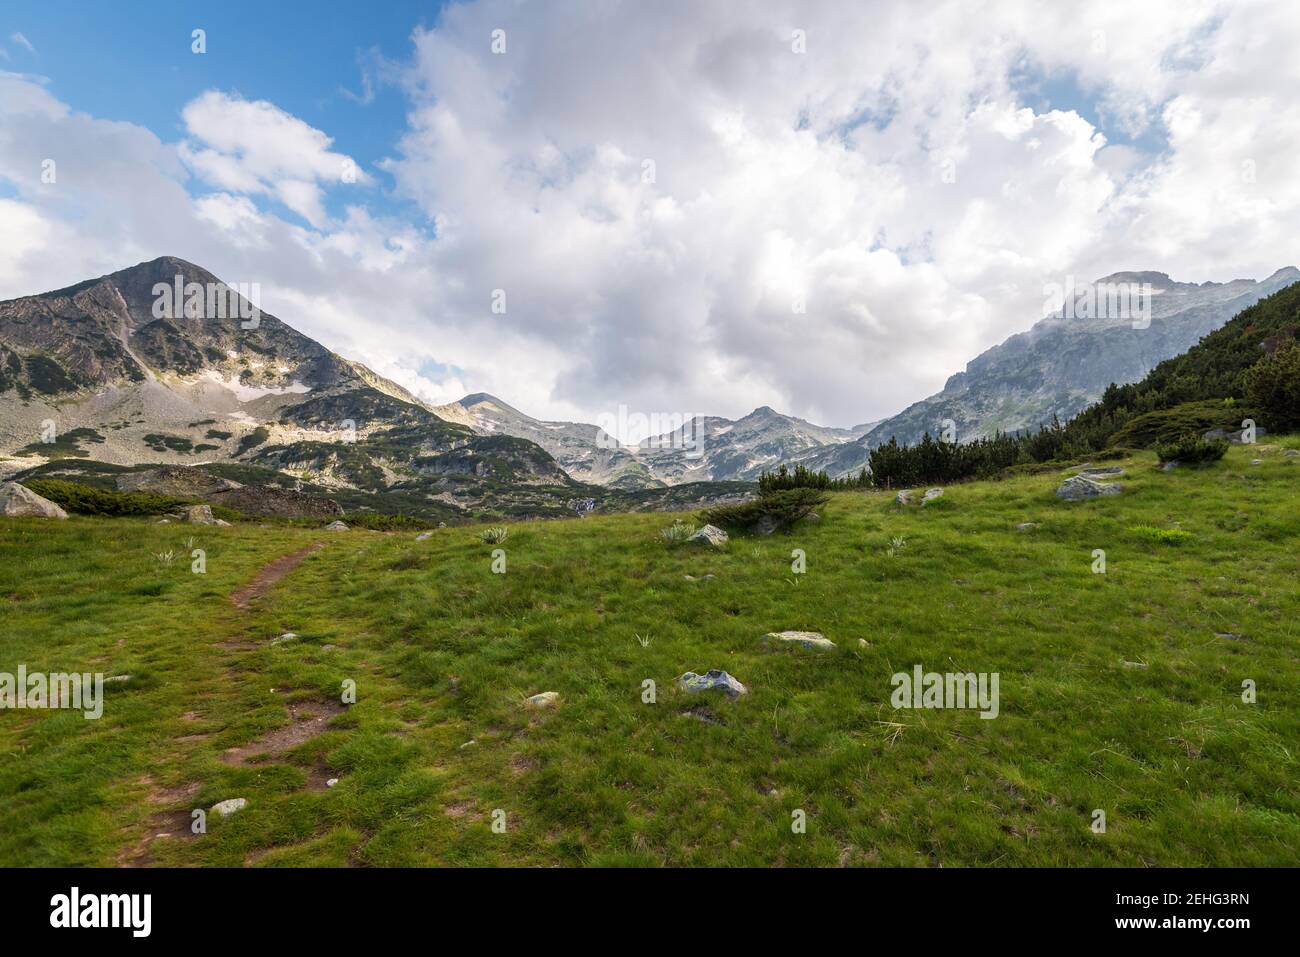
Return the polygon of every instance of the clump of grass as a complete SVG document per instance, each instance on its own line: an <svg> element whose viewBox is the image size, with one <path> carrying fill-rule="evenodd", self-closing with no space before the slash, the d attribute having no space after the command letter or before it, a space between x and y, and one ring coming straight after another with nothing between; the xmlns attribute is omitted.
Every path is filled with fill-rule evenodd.
<svg viewBox="0 0 1300 957"><path fill-rule="evenodd" d="M906 545L906 540L900 536L892 536L889 545L886 550L886 554L892 557L897 552L902 550Z"/></svg>
<svg viewBox="0 0 1300 957"><path fill-rule="evenodd" d="M495 545L503 543L506 539L508 535L508 529L503 526L493 526L486 529L480 533L480 539L483 543Z"/></svg>
<svg viewBox="0 0 1300 957"><path fill-rule="evenodd" d="M1159 544L1180 545L1194 540L1195 536L1191 533L1180 529L1165 529L1147 525L1139 525L1128 528L1128 532L1146 541Z"/></svg>
<svg viewBox="0 0 1300 957"><path fill-rule="evenodd" d="M696 526L679 519L660 531L660 537L669 544L679 544L688 540L696 531Z"/></svg>

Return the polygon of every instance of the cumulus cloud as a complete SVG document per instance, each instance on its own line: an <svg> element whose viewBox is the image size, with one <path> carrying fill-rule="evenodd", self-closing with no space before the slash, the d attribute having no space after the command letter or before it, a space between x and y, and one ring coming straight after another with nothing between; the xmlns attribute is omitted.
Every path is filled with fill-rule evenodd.
<svg viewBox="0 0 1300 957"><path fill-rule="evenodd" d="M1300 143L1300 110L1289 95L1300 79L1300 26L1285 3L1094 3L1081 8L989 2L976 17L960 3L706 5L669 1L532 6L480 1L447 7L434 27L415 31L409 61L383 68L409 98L408 119L382 169L421 215L401 220L366 207L367 194L340 182L346 160L326 133L266 102L208 90L184 108L184 140L169 146L144 129L78 115L31 80L0 76L0 175L19 185L6 254L0 258L0 296L32 291L35 279L56 272L65 283L162 252L185 256L234 281L260 281L265 309L438 402L487 390L536 415L589 420L622 404L646 411L698 411L735 416L764 404L831 425L881 418L936 390L972 356L1039 319L1046 285L1128 269L1158 269L1193 282L1258 276L1300 261L1300 183L1291 174ZM40 158L62 156L57 190L38 183ZM324 209L333 190L353 204L333 218ZM492 31L505 30L505 53L493 53ZM277 202L303 218L277 216Z"/></svg>
<svg viewBox="0 0 1300 957"><path fill-rule="evenodd" d="M190 139L180 143L180 156L200 178L222 189L236 193L269 195L317 227L324 225L323 184L372 182L351 157L329 150L333 141L328 135L266 101L252 101L214 90L203 93L184 107L182 117Z"/></svg>

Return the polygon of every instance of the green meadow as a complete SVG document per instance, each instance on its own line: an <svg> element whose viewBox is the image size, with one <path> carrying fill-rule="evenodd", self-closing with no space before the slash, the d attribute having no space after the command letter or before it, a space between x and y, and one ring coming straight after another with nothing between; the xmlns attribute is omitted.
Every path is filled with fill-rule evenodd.
<svg viewBox="0 0 1300 957"><path fill-rule="evenodd" d="M442 528L417 543L414 532L347 532L245 523L222 529L131 518L0 519L0 672L99 672L128 679L108 684L99 721L70 710L0 710L0 859L10 865L351 866L751 866L1300 865L1300 459L1284 455L1300 438L1271 439L1201 469L1158 470L1150 452L1123 459L1122 495L1069 504L1053 496L1067 469L953 486L927 507L898 507L891 492L842 492L790 535L732 538L723 550L663 541L674 514L629 514L512 524L503 544L484 544L476 527ZM891 675L924 670L999 674L999 715L988 721L973 709L894 709ZM677 690L678 675L723 668L750 690L738 700ZM828 653L767 647L763 635L787 629L818 631L838 646ZM323 544L262 592L245 591L269 562ZM192 834L192 812L234 797L248 806ZM547 690L560 695L555 707L535 711L526 699Z"/></svg>

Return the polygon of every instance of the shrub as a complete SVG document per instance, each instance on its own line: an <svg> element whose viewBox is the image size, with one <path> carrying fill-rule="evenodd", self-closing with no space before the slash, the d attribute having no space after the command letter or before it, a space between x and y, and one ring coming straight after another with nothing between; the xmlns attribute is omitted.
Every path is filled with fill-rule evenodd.
<svg viewBox="0 0 1300 957"><path fill-rule="evenodd" d="M664 541L670 544L677 544L687 541L695 532L697 527L679 519L675 521L668 527L662 530L660 534Z"/></svg>
<svg viewBox="0 0 1300 957"><path fill-rule="evenodd" d="M1188 465L1201 465L1222 459L1230 444L1222 439L1206 440L1194 434L1188 433L1171 442L1157 444L1154 449L1161 463L1174 461Z"/></svg>
<svg viewBox="0 0 1300 957"><path fill-rule="evenodd" d="M67 481L54 479L35 479L24 483L30 490L56 503L68 511L81 514L109 516L135 516L163 514L196 503L192 500L159 495L151 493L111 491Z"/></svg>
<svg viewBox="0 0 1300 957"><path fill-rule="evenodd" d="M828 501L829 497L818 489L797 488L772 492L742 503L713 507L699 514L702 521L724 528L739 529L753 529L762 525L770 526L772 530L787 530Z"/></svg>
<svg viewBox="0 0 1300 957"><path fill-rule="evenodd" d="M380 531L424 530L434 528L436 523L429 520L404 514L388 514L368 512L349 513L344 520L352 527Z"/></svg>
<svg viewBox="0 0 1300 957"><path fill-rule="evenodd" d="M506 540L508 533L508 528L501 526L494 526L486 529L480 533L480 540L486 544L501 544Z"/></svg>
<svg viewBox="0 0 1300 957"><path fill-rule="evenodd" d="M1288 345L1259 360L1248 372L1246 378L1246 390L1249 401L1261 411L1265 426L1274 431L1287 431L1300 427L1300 346Z"/></svg>

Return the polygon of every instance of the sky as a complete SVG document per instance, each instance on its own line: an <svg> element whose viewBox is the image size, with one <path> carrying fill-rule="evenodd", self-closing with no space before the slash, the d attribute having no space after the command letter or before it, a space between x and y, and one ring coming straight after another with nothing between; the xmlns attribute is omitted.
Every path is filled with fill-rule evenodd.
<svg viewBox="0 0 1300 957"><path fill-rule="evenodd" d="M1043 317L1046 290L1129 270L1157 270L1191 283L1262 277L1300 261L1300 17L1290 0L1093 2L1084 5L1007 2L578 2L352 3L5 0L0 4L0 299L47 291L166 254L192 261L231 283L258 283L261 308L438 404L486 391L535 416L584 422L642 413L740 416L763 404L826 425L847 426L885 417L934 392L976 355Z"/></svg>

